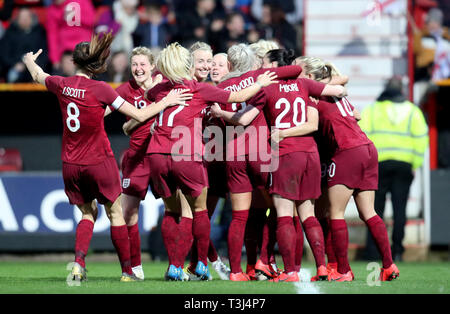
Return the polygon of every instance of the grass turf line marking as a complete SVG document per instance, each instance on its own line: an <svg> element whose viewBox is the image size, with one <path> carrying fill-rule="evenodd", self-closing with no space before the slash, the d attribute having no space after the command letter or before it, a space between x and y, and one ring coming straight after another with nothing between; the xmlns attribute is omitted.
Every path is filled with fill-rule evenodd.
<svg viewBox="0 0 450 314"><path fill-rule="evenodd" d="M311 269L308 268L304 269L302 268L299 273L299 275L300 281L295 283L296 290L297 294L321 294L319 287L312 282L310 280L312 276Z"/></svg>

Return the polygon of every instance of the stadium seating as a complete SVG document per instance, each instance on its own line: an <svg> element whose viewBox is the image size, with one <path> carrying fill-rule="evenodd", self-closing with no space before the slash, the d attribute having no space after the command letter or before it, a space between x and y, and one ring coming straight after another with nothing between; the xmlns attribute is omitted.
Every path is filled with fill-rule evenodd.
<svg viewBox="0 0 450 314"><path fill-rule="evenodd" d="M14 148L1 148L0 146L0 172L9 171L22 171L23 169L23 163L21 154L19 150Z"/></svg>

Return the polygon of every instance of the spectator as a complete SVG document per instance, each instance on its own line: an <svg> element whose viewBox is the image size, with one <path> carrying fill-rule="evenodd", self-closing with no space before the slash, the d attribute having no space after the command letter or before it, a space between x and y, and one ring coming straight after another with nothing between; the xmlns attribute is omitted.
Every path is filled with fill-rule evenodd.
<svg viewBox="0 0 450 314"><path fill-rule="evenodd" d="M271 40L273 39L273 29L271 25L272 24L271 9L270 5L266 4L261 6L261 9L256 12L255 11L255 6L258 1L254 1L252 5L252 13L258 21L255 26L258 33L259 33L259 37L260 39Z"/></svg>
<svg viewBox="0 0 450 314"><path fill-rule="evenodd" d="M161 5L157 3L150 3L146 4L145 13L146 21L142 23L139 23L133 35L134 46L145 46L152 49L158 48L162 48L172 41L175 31L173 27L168 23L166 18L163 15L161 11Z"/></svg>
<svg viewBox="0 0 450 314"><path fill-rule="evenodd" d="M193 43L198 41L203 42L211 42L209 39L210 27L217 13L215 13L216 5L215 0L197 0L196 5L194 10L189 10L177 16L177 22L179 25L179 42L185 46L191 46Z"/></svg>
<svg viewBox="0 0 450 314"><path fill-rule="evenodd" d="M379 171L379 178L378 189L375 194L375 208L378 215L383 218L386 201L386 194L390 191L393 210L394 224L392 238L392 253L394 261L401 261L404 248L402 243L404 236L406 220L406 208L410 187L414 177L414 171L422 165L425 151L428 146L428 128L422 112L419 107L406 100L402 91L402 83L401 78L392 78L387 84L385 89L374 104L367 107L363 110L360 124L361 128L373 142L378 151ZM372 238L369 234L367 240L365 257L370 260L377 259L377 251Z"/></svg>
<svg viewBox="0 0 450 314"><path fill-rule="evenodd" d="M245 22L243 17L241 13L235 12L228 15L226 19L225 28L223 32L219 33L218 39L212 40L215 44L215 48L216 52L227 52L228 48L236 44L248 42L247 36L247 32L245 28Z"/></svg>
<svg viewBox="0 0 450 314"><path fill-rule="evenodd" d="M117 22L115 18L115 14L112 8L113 7L106 7L106 10L100 15L96 24L94 28L94 31L96 34L112 32L112 33L115 37L122 26Z"/></svg>
<svg viewBox="0 0 450 314"><path fill-rule="evenodd" d="M95 33L105 33L111 31L115 37L110 48L112 52L124 51L130 54L134 46L132 35L139 23L139 17L137 9L138 4L138 0L115 0L111 8L109 8L100 16L95 29Z"/></svg>
<svg viewBox="0 0 450 314"><path fill-rule="evenodd" d="M53 67L57 69L63 52L67 50L73 50L78 43L84 41L90 41L94 29L96 13L91 0L54 0L52 5L48 7L47 12L46 26L48 41L49 57Z"/></svg>
<svg viewBox="0 0 450 314"><path fill-rule="evenodd" d="M63 52L61 59L59 63L60 65L59 69L53 71L52 75L57 75L67 77L75 75L76 69L75 65L73 62L73 51L67 50Z"/></svg>
<svg viewBox="0 0 450 314"><path fill-rule="evenodd" d="M273 30L273 39L280 43L281 46L288 50L291 49L295 51L298 55L300 52L298 46L297 31L286 19L285 13L281 7L276 5L271 7L271 26Z"/></svg>
<svg viewBox="0 0 450 314"><path fill-rule="evenodd" d="M6 31L3 37L0 41L0 59L3 66L3 70L7 77L7 81L12 83L17 82L31 82L32 79L22 61L23 55L28 52L43 49L43 52L38 62L43 69L47 69L48 65L47 48L47 42L44 28L39 24L37 18L29 8L21 8L18 13L17 17L11 24Z"/></svg>
<svg viewBox="0 0 450 314"><path fill-rule="evenodd" d="M413 23L414 33L414 48L416 68L415 79L416 82L421 81L437 80L449 77L450 75L449 53L450 49L450 35L448 29L443 27L443 14L441 10L436 8L431 8L426 17L425 26L423 30L418 29Z"/></svg>
<svg viewBox="0 0 450 314"><path fill-rule="evenodd" d="M258 20L262 20L264 12L263 11L265 6L277 6L281 8L285 12L287 21L292 24L296 24L301 22L303 17L303 0L253 0L251 8L252 15Z"/></svg>
<svg viewBox="0 0 450 314"><path fill-rule="evenodd" d="M111 62L108 64L107 71L96 78L98 80L115 83L122 83L127 81L130 79L129 58L127 53L123 51L119 51L112 54L111 58Z"/></svg>
<svg viewBox="0 0 450 314"><path fill-rule="evenodd" d="M113 10L115 19L121 26L111 46L111 50L114 52L121 51L126 51L129 55L134 47L132 34L134 33L139 23L139 17L137 9L139 2L138 0L116 0L113 5Z"/></svg>

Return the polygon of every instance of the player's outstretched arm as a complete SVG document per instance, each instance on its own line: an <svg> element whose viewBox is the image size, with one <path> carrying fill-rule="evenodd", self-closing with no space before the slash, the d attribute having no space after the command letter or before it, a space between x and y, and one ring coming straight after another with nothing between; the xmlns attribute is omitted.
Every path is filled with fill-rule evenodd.
<svg viewBox="0 0 450 314"><path fill-rule="evenodd" d="M291 128L287 129L276 129L272 130L271 135L271 139L275 142L279 143L281 141L285 138L289 137L293 137L306 135L314 132L318 130L319 118L318 111L316 108L308 106L307 111L307 116L308 118L306 122Z"/></svg>
<svg viewBox="0 0 450 314"><path fill-rule="evenodd" d="M169 107L177 105L188 106L186 102L192 99L193 95L192 93L187 93L188 90L175 91L173 89L169 94L160 101L152 104L142 109L138 109L126 101L119 107L118 111L134 119L140 123L144 122L148 119L158 114L165 109Z"/></svg>
<svg viewBox="0 0 450 314"><path fill-rule="evenodd" d="M256 108L250 105L249 105L241 112L231 112L222 110L220 106L216 102L211 108L211 112L213 116L217 118L221 118L227 122L236 125L242 126L246 126L250 124L258 115L260 111Z"/></svg>
<svg viewBox="0 0 450 314"><path fill-rule="evenodd" d="M45 85L45 79L50 75L42 70L42 68L35 62L38 57L42 52L42 49L39 49L36 53L30 52L26 53L23 57L23 62L27 68L30 74L34 81L40 84Z"/></svg>
<svg viewBox="0 0 450 314"><path fill-rule="evenodd" d="M345 75L341 75L337 76L333 76L329 78L325 79L324 79L320 82L332 85L340 85L344 86L348 83L349 79L349 77Z"/></svg>
<svg viewBox="0 0 450 314"><path fill-rule="evenodd" d="M340 98L347 96L347 90L344 86L338 85L334 85L326 84L321 94L321 96L334 96Z"/></svg>
<svg viewBox="0 0 450 314"><path fill-rule="evenodd" d="M122 128L125 135L130 136L134 129L135 129L143 123L141 123L133 119L131 119L129 120L123 124Z"/></svg>
<svg viewBox="0 0 450 314"><path fill-rule="evenodd" d="M251 86L241 90L237 92L231 92L228 101L230 103L237 103L244 102L248 100L257 94L262 88L278 82L276 81L277 77L276 73L267 71L265 73L258 76L256 83Z"/></svg>

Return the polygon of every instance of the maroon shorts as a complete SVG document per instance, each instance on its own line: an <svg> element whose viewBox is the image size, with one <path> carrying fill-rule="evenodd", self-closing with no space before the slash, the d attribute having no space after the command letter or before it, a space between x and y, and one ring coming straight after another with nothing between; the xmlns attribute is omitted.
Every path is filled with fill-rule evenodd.
<svg viewBox="0 0 450 314"><path fill-rule="evenodd" d="M353 148L340 151L333 156L327 170L327 182L328 188L338 184L344 185L351 189L366 190L378 190L378 154L374 144L367 144Z"/></svg>
<svg viewBox="0 0 450 314"><path fill-rule="evenodd" d="M63 169L62 169L65 188L65 192L69 199L70 204L81 205L92 201L96 198L99 203L104 204L108 202L114 202L120 195L122 191L120 183L120 176L118 166L114 157L110 157L101 163L93 165L77 165L63 162Z"/></svg>
<svg viewBox="0 0 450 314"><path fill-rule="evenodd" d="M150 167L147 159L145 154L141 152L138 152L132 149L128 149L125 153L123 157L122 164L122 183L123 193L129 195L137 197L144 201L146 196L150 182Z"/></svg>
<svg viewBox="0 0 450 314"><path fill-rule="evenodd" d="M317 152L310 153L306 152L292 152L279 157L277 170L271 173L269 182L270 186L269 190L270 194L277 194L286 199L301 201L312 199L317 199L321 193L321 167L319 155Z"/></svg>
<svg viewBox="0 0 450 314"><path fill-rule="evenodd" d="M219 197L225 198L228 191L227 185L227 181L226 164L224 161L217 161L209 161L205 162L205 166L207 171L208 177L209 186L208 193L209 195L213 195Z"/></svg>
<svg viewBox="0 0 450 314"><path fill-rule="evenodd" d="M178 188L186 195L197 197L201 194L204 187L208 187L208 179L205 167L202 161L195 161L190 155L188 160L175 161L170 154L159 154L158 153L146 155L150 166L151 177L150 184L153 194L160 197L167 198L174 194Z"/></svg>
<svg viewBox="0 0 450 314"><path fill-rule="evenodd" d="M235 157L235 159L241 158L245 160L239 161L241 160L226 161L226 170L228 190L232 193L240 193L251 192L255 189L262 189L267 187L267 182L269 174L268 172L261 172L261 166L271 163L269 162L263 162L257 157L252 158L248 155L245 156Z"/></svg>

